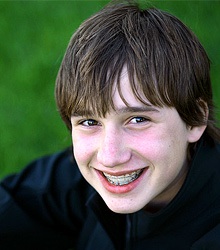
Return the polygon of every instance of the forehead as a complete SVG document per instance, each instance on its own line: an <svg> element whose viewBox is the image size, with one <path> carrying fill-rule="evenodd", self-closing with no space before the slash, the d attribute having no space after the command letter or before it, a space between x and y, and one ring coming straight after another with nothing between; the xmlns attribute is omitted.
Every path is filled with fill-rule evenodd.
<svg viewBox="0 0 220 250"><path fill-rule="evenodd" d="M148 106L153 106L150 102L146 97L141 89L141 87L138 83L138 81L134 80L131 84L129 77L128 72L126 67L124 67L120 76L120 80L117 84L116 80L114 83L114 86L112 90L112 100L115 107L122 107L126 105L126 106L130 107L135 106L139 103L139 105L144 104ZM134 87L132 89L132 84L136 86ZM134 89L135 89L135 93L134 94Z"/></svg>
<svg viewBox="0 0 220 250"><path fill-rule="evenodd" d="M86 96L82 97L88 105L84 106L84 105L72 111L72 116L91 116L95 115L96 116L105 117L107 113L113 112L120 113L136 112L147 111L155 111L157 110L155 106L153 106L143 93L140 87L136 81L130 81L126 66L124 67L118 79L115 80L112 84L112 88L105 90L110 92L106 97L110 98L103 98L103 96L99 99L95 96L90 95L90 98L86 98ZM135 88L132 88L132 84L135 84ZM102 109L105 105L106 109L102 111ZM102 101L99 100L102 99Z"/></svg>
<svg viewBox="0 0 220 250"><path fill-rule="evenodd" d="M122 107L129 107L134 106L138 107L142 106L147 107L147 106L162 107L166 106L161 98L160 93L158 90L156 82L146 76L142 77L138 76L137 72L130 67L124 64L122 68L116 72L111 69L108 70L106 77L94 77L84 83L79 84L75 84L76 87L74 91L71 91L72 95L70 109L70 116L74 114L79 114L83 116L88 116L91 114L101 117L105 117L108 112L118 109Z"/></svg>

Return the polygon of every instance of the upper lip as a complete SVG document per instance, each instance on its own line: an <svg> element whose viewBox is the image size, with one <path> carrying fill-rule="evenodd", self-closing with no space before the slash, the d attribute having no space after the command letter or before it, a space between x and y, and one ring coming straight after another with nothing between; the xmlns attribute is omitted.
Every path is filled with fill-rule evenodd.
<svg viewBox="0 0 220 250"><path fill-rule="evenodd" d="M97 171L106 173L110 175L116 176L127 175L125 174L130 174L139 170L142 170L146 168L147 167L145 167L136 169L131 170L127 170L126 172L126 170L114 172L110 171L106 170L108 171L96 169Z"/></svg>

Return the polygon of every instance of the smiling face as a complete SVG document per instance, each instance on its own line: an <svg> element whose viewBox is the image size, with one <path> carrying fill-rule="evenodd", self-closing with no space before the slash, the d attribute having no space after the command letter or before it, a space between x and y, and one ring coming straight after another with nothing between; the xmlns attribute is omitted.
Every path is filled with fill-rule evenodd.
<svg viewBox="0 0 220 250"><path fill-rule="evenodd" d="M99 117L91 113L89 117L80 116L80 114L73 114L71 119L72 127L72 135L74 154L80 170L85 179L91 184L101 196L109 208L113 211L119 213L131 213L144 208L149 210L157 207L161 208L171 201L180 189L185 179L188 170L187 153L188 144L197 141L204 131L204 127L198 127L190 128L182 121L176 109L165 107L157 107L150 105L146 105L136 99L132 92L126 71L121 78L121 85L123 92L123 96L129 105L126 105L121 98L116 88L113 94L113 99L115 110L111 110L103 117Z"/></svg>

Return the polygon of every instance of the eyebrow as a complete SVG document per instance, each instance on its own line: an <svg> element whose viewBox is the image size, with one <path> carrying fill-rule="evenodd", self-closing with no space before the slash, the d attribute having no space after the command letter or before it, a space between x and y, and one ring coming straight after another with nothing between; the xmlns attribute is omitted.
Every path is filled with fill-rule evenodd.
<svg viewBox="0 0 220 250"><path fill-rule="evenodd" d="M129 107L128 105L128 107L124 107L122 108L116 109L116 113L120 114L127 113L131 113L146 112L159 112L159 111L156 107L152 106L149 105L149 106L138 107L134 106Z"/></svg>
<svg viewBox="0 0 220 250"><path fill-rule="evenodd" d="M159 111L156 107L152 106L148 105L150 106L145 106L141 107L137 106L132 106L124 107L117 109L115 109L115 112L118 114L132 113L147 112L159 112ZM90 110L79 110L71 114L72 117L76 117L85 116L86 113L86 116L92 116L96 115Z"/></svg>

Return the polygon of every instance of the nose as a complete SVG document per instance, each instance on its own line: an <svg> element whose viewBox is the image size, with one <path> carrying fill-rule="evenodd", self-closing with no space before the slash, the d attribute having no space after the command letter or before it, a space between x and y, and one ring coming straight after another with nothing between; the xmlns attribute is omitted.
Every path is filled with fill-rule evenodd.
<svg viewBox="0 0 220 250"><path fill-rule="evenodd" d="M111 129L107 130L107 128L103 133L100 142L97 154L97 161L104 166L112 168L113 167L118 166L127 162L128 162L131 157L131 152L129 148L126 144L125 135L123 135L123 132L116 129Z"/></svg>

